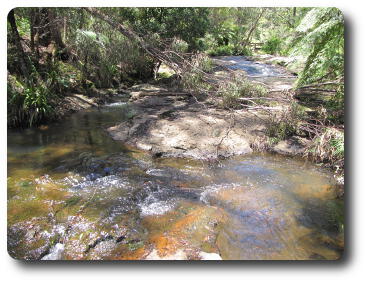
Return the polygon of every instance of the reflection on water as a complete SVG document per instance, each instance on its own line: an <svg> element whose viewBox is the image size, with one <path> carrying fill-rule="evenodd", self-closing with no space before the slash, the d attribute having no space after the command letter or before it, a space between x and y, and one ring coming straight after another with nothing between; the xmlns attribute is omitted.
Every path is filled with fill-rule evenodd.
<svg viewBox="0 0 367 283"><path fill-rule="evenodd" d="M125 147L109 138L103 129L124 118L128 105L121 103L100 109L76 113L63 122L44 128L8 132L8 251L15 258L40 259L114 259L169 258L175 255L188 259L199 259L201 254L210 253L220 254L223 259L339 259L343 250L343 202L336 199L333 179L330 173L302 160L267 154L256 154L228 159L216 164L184 159L165 158L161 159L152 158L147 154Z"/></svg>

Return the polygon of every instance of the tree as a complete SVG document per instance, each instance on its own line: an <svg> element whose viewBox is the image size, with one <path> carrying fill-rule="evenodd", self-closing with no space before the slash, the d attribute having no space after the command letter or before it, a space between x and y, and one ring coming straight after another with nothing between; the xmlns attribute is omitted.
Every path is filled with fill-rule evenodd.
<svg viewBox="0 0 367 283"><path fill-rule="evenodd" d="M253 33L257 27L259 21L264 14L264 13L266 10L266 8L262 8L260 12L256 18L252 26L248 32L247 36L243 44L245 45L243 46L248 46L250 42L251 38L251 37Z"/></svg>
<svg viewBox="0 0 367 283"><path fill-rule="evenodd" d="M11 27L12 35L12 39L17 51L19 62L19 66L22 73L25 78L29 77L30 73L30 67L28 61L28 60L23 49L16 22L14 14L14 9L9 12L7 19Z"/></svg>
<svg viewBox="0 0 367 283"><path fill-rule="evenodd" d="M305 66L299 79L299 86L307 84L329 80L343 79L344 75L344 22L342 14L337 8L314 8L308 12L296 29L299 34L298 41L295 48L297 52L305 54L307 58Z"/></svg>

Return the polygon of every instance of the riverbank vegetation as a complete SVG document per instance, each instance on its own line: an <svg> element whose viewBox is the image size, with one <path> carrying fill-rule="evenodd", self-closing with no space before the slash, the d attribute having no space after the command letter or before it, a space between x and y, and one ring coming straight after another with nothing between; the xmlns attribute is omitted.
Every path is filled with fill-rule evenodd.
<svg viewBox="0 0 367 283"><path fill-rule="evenodd" d="M344 26L342 13L337 8L224 8L16 8L8 13L8 85L7 89L8 127L30 127L53 120L58 116L58 107L65 97L74 93L80 93L104 100L102 89L125 89L137 83L167 79L175 82L179 87L196 95L216 96L222 99L219 106L229 109L248 109L255 106L271 109L278 100L269 98L267 87L235 75L228 76L226 81L219 81L215 75L216 67L210 56L245 55L255 59L268 54L272 55L272 63L283 67L298 77L293 90L287 96L289 104L279 112L269 112L272 117L267 133L271 141L279 141L297 135L313 140L306 154L318 162L330 162L339 172L344 166ZM159 71L163 65L171 71L165 74Z"/></svg>

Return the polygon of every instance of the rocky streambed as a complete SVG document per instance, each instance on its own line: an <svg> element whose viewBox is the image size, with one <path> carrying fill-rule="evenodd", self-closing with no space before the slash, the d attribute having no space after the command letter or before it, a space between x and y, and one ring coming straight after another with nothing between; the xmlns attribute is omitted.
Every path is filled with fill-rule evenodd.
<svg viewBox="0 0 367 283"><path fill-rule="evenodd" d="M135 86L126 92L130 99L126 104L126 110L130 115L129 119L106 129L112 138L149 152L156 156L164 156L187 157L199 159L212 159L250 153L254 150L268 150L284 154L297 155L302 155L309 141L296 137L269 146L266 142L265 131L271 117L262 111L236 110L231 111L222 109L213 103L204 100L199 102L197 98L187 93L167 87L156 85L143 84ZM249 79L264 84L271 92L272 96L280 96L285 91L289 91L292 87L295 77L284 69L270 65L252 61L240 56L226 56L213 59L216 64L247 75ZM216 72L215 76L219 79L225 80L227 75L226 69Z"/></svg>
<svg viewBox="0 0 367 283"><path fill-rule="evenodd" d="M270 154L251 153L255 143L260 143L264 130L263 116L239 111L229 112L211 107L203 107L187 94L179 94L161 86L140 85L122 94L113 102L97 109L88 109L74 114L64 120L49 126L24 130L8 130L8 252L14 258L32 260L86 260L161 260L278 259L339 259L344 248L343 201L336 198L336 183L330 172L300 158Z"/></svg>

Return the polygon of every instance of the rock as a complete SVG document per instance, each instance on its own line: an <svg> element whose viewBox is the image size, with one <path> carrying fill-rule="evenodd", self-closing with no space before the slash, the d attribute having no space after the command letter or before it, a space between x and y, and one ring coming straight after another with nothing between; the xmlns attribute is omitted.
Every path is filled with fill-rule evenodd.
<svg viewBox="0 0 367 283"><path fill-rule="evenodd" d="M136 100L140 98L141 92L139 91L134 92L136 91L130 93L130 99L132 100Z"/></svg>
<svg viewBox="0 0 367 283"><path fill-rule="evenodd" d="M152 149L152 145L146 144L147 143L137 142L136 144L137 148L147 151L151 151Z"/></svg>
<svg viewBox="0 0 367 283"><path fill-rule="evenodd" d="M57 235L53 235L52 230L52 226L46 217L41 218L33 218L32 220L24 222L19 222L15 224L8 228L8 247L9 255L15 259L38 260L44 256L49 253L49 249L52 241L58 237Z"/></svg>
<svg viewBox="0 0 367 283"><path fill-rule="evenodd" d="M188 157L198 159L214 159L220 157L226 157L234 155L246 154L252 152L249 141L251 138L252 130L259 127L261 120L247 113L231 115L226 110L214 109L202 109L196 102L189 103L186 97L183 101L181 96L164 95L164 93L154 90L155 96L150 93L141 95L141 98L133 102L131 106L136 115L130 120L106 129L113 139L121 141L146 151L157 153L161 156L182 157Z"/></svg>
<svg viewBox="0 0 367 283"><path fill-rule="evenodd" d="M276 153L288 155L301 155L304 153L307 146L309 142L308 140L298 137L293 137L287 140L281 141L274 146L273 149Z"/></svg>

